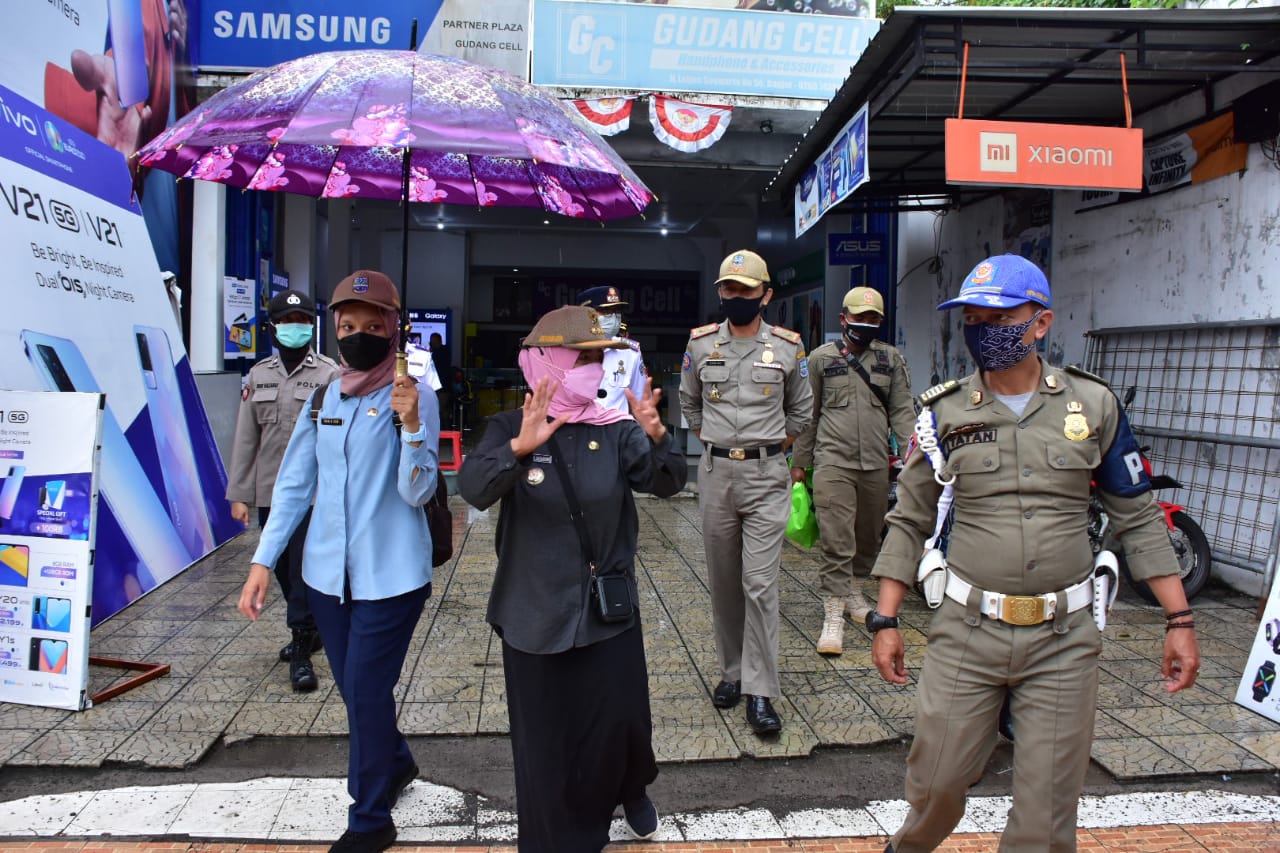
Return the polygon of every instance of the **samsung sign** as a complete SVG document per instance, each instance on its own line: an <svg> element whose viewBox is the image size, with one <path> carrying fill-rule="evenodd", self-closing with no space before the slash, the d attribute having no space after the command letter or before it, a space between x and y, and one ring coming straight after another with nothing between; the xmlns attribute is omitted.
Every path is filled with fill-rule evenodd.
<svg viewBox="0 0 1280 853"><path fill-rule="evenodd" d="M263 67L317 52L376 48L409 49L412 21L418 19L420 36L427 31L440 9L442 0L381 0L376 4L361 3L356 0L208 0L200 4L197 35L193 51L193 61L199 69L247 69ZM370 13L370 5L376 6L376 13Z"/></svg>

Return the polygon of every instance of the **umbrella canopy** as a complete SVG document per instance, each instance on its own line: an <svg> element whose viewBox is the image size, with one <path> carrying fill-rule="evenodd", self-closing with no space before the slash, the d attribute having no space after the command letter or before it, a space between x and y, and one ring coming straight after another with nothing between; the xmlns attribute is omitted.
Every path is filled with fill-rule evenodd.
<svg viewBox="0 0 1280 853"><path fill-rule="evenodd" d="M324 198L377 198L466 205L540 208L565 216L603 221L638 215L654 196L600 135L581 124L571 107L503 71L454 58L394 50L359 50L314 54L264 69L223 90L137 151L140 163L190 178L215 181L244 189L284 191ZM406 194L404 149L410 152Z"/></svg>

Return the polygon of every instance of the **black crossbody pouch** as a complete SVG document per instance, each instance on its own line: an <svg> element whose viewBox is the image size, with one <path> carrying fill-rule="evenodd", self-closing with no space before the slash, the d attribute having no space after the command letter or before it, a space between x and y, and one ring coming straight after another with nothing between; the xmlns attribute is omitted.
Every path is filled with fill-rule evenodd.
<svg viewBox="0 0 1280 853"><path fill-rule="evenodd" d="M624 572L598 573L596 560L586 530L583 514L561 453L553 435L548 440L553 458L579 539L582 551L590 572L590 596L596 616L604 623L618 623L631 619L635 611L629 579Z"/></svg>

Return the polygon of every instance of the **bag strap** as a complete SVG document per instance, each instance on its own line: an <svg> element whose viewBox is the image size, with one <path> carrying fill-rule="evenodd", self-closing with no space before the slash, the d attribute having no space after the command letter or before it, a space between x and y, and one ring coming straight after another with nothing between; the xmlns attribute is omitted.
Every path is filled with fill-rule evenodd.
<svg viewBox="0 0 1280 853"><path fill-rule="evenodd" d="M585 520L574 488L553 433L548 439L547 443L552 452L552 459L555 466L570 509L570 516L574 523L583 553L588 565L592 579L596 578L597 566L590 543L585 524Z"/></svg>
<svg viewBox="0 0 1280 853"><path fill-rule="evenodd" d="M309 416L313 423L318 423L319 416L328 387L336 380L333 380L320 386L313 392Z"/></svg>
<svg viewBox="0 0 1280 853"><path fill-rule="evenodd" d="M850 366L855 372L866 384L875 397L881 402L887 419L889 418L889 401L883 391L873 384L869 375L858 359L847 347L842 345L839 350Z"/></svg>

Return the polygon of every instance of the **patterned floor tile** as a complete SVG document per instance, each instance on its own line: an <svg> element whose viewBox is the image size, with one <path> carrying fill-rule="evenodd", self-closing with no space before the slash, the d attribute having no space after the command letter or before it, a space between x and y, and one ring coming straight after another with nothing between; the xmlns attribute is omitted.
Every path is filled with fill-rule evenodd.
<svg viewBox="0 0 1280 853"><path fill-rule="evenodd" d="M16 766L39 766L100 767L106 759L128 736L125 732L73 731L59 729L40 735L6 763Z"/></svg>
<svg viewBox="0 0 1280 853"><path fill-rule="evenodd" d="M1212 734L1156 736L1150 737L1154 743L1200 772L1218 773L1273 769L1272 763L1262 759L1243 747L1237 745L1221 735Z"/></svg>
<svg viewBox="0 0 1280 853"><path fill-rule="evenodd" d="M1194 768L1177 758L1146 738L1115 739L1095 740L1091 752L1092 758L1109 772L1121 780L1158 776L1185 774L1193 772Z"/></svg>
<svg viewBox="0 0 1280 853"><path fill-rule="evenodd" d="M480 716L480 703L476 701L460 702L407 702L402 705L398 719L400 729L407 735L440 734L471 735L477 732Z"/></svg>
<svg viewBox="0 0 1280 853"><path fill-rule="evenodd" d="M109 754L108 760L117 763L142 765L148 767L178 769L189 767L199 762L219 740L220 735L216 733L140 732L129 736Z"/></svg>
<svg viewBox="0 0 1280 853"><path fill-rule="evenodd" d="M1211 731L1209 727L1185 715L1173 708L1165 706L1155 706L1136 708L1116 708L1108 709L1107 713L1122 724L1140 735L1147 737L1170 735L1206 734Z"/></svg>
<svg viewBox="0 0 1280 853"><path fill-rule="evenodd" d="M1253 754L1261 758L1276 767L1280 769L1280 731L1272 731L1266 732L1229 734L1224 736L1229 740L1243 747Z"/></svg>
<svg viewBox="0 0 1280 853"><path fill-rule="evenodd" d="M249 702L238 710L226 729L229 734L247 734L260 736L307 735L321 710L322 703Z"/></svg>
<svg viewBox="0 0 1280 853"><path fill-rule="evenodd" d="M145 731L152 733L171 732L221 734L233 720L240 709L243 703L234 703L196 700L181 702L175 699L159 710L145 725Z"/></svg>

